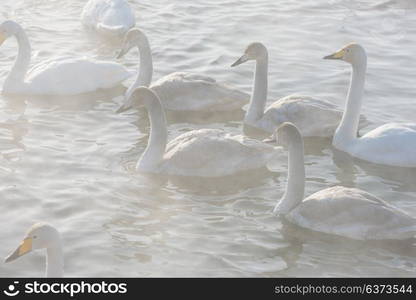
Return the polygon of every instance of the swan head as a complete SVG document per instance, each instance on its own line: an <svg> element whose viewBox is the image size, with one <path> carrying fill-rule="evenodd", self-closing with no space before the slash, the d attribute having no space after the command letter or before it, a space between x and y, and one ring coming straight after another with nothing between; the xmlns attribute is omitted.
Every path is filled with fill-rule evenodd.
<svg viewBox="0 0 416 300"><path fill-rule="evenodd" d="M267 48L261 43L259 42L256 42L249 44L245 50L243 55L236 61L230 66L233 67L241 64L247 61L252 60L259 60L266 59L268 56Z"/></svg>
<svg viewBox="0 0 416 300"><path fill-rule="evenodd" d="M143 87L138 87L132 90L125 102L124 102L116 112L119 113L123 112L129 109L134 106L139 107L143 106L146 100L150 99L151 101L158 100L160 103L159 97L150 89L146 87L142 86Z"/></svg>
<svg viewBox="0 0 416 300"><path fill-rule="evenodd" d="M292 123L290 122L284 122L279 126L270 138L264 140L264 142L269 143L274 143L280 146L284 146L286 147L290 145L293 141L295 139L300 140L298 139L302 139L299 129Z"/></svg>
<svg viewBox="0 0 416 300"><path fill-rule="evenodd" d="M2 45L5 40L12 36L16 33L20 26L15 22L11 20L7 20L0 24L0 45Z"/></svg>
<svg viewBox="0 0 416 300"><path fill-rule="evenodd" d="M324 59L329 59L342 60L354 65L355 64L360 63L366 60L366 52L364 48L360 45L356 43L350 43L331 55L325 56Z"/></svg>
<svg viewBox="0 0 416 300"><path fill-rule="evenodd" d="M30 228L21 242L14 252L12 252L7 258L6 256L5 262L10 262L32 251L32 250L48 248L60 245L60 236L58 231L51 225L44 223L36 223Z"/></svg>
<svg viewBox="0 0 416 300"><path fill-rule="evenodd" d="M147 44L148 44L148 41L146 36L142 31L137 28L132 28L125 35L121 49L117 56L117 58L121 58L122 57L126 54L134 47L138 45Z"/></svg>

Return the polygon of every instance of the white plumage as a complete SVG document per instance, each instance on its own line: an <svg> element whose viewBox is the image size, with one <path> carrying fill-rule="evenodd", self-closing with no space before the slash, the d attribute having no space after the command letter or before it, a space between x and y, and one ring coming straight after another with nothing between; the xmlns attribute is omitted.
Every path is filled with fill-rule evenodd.
<svg viewBox="0 0 416 300"><path fill-rule="evenodd" d="M287 187L284 195L273 211L281 215L289 221L302 227L316 231L359 240L378 240L391 239L398 240L414 238L416 234L416 219L397 208L369 193L355 188L336 186L319 191L304 199L305 174L303 146L303 141L298 129L292 123L285 123L278 128L276 135L279 143L289 146L289 166Z"/></svg>
<svg viewBox="0 0 416 300"><path fill-rule="evenodd" d="M64 269L64 263L63 248L60 234L55 227L49 224L40 222L31 226L20 244L5 260L6 263L13 261L29 253L34 250L41 249L46 249L46 277L63 277Z"/></svg>
<svg viewBox="0 0 416 300"><path fill-rule="evenodd" d="M123 35L131 28L135 26L135 16L128 2L124 0L89 0L84 7L81 16L81 20L84 26L90 29L92 29L102 34L111 35Z"/></svg>
<svg viewBox="0 0 416 300"><path fill-rule="evenodd" d="M0 45L7 38L11 36L15 36L18 42L19 50L14 66L5 81L3 87L3 92L10 94L45 95L72 95L96 91L96 90L110 88L117 86L131 75L123 66L113 62L100 61L83 57L76 58L70 57L63 57L42 61L29 70L31 54L30 45L27 37L21 26L12 21L5 21L0 26Z"/></svg>
<svg viewBox="0 0 416 300"><path fill-rule="evenodd" d="M306 198L296 207L286 215L286 219L298 225L312 230L346 237L361 240L408 239L416 236L416 220L411 216L379 199L370 193L354 188L350 188L339 186L335 186L315 193Z"/></svg>
<svg viewBox="0 0 416 300"><path fill-rule="evenodd" d="M345 148L352 156L375 163L404 167L416 167L416 124L412 123L388 123L377 128L369 132L349 145Z"/></svg>
<svg viewBox="0 0 416 300"><path fill-rule="evenodd" d="M342 110L335 104L308 96L298 95L290 95L273 102L265 111L263 117L254 124L255 127L260 128L269 133L271 133L276 129L278 125L287 122L292 122L297 125L303 137L332 137L342 117ZM360 125L363 127L368 123L364 117L362 117Z"/></svg>
<svg viewBox="0 0 416 300"><path fill-rule="evenodd" d="M26 81L28 88L28 93L33 94L64 95L70 95L83 93L100 89L105 89L115 87L131 75L126 70L119 65L113 62L108 62L95 60L85 57L78 58L60 58L42 62L29 71Z"/></svg>
<svg viewBox="0 0 416 300"><path fill-rule="evenodd" d="M222 130L214 129L203 129L190 131L175 138L167 144L167 131L164 111L158 96L151 90L142 86L134 90L130 95L134 100L144 104L149 114L151 125L151 130L148 145L136 165L139 171L172 175L207 177L217 177L231 175L236 173L265 167L267 162L276 154L276 148L241 135L233 135Z"/></svg>
<svg viewBox="0 0 416 300"><path fill-rule="evenodd" d="M125 102L119 111L125 110L131 107L132 103L128 101L130 95L133 90L138 87L143 86L149 87L157 93L165 109L173 111L198 112L211 112L232 111L240 109L249 101L249 95L231 86L218 82L214 79L205 75L182 72L176 72L163 77L152 84L152 79L153 67L151 49L147 38L144 33L135 28L129 31L126 36L119 57L123 56L133 47L138 47L140 55L140 68L135 82L131 85L126 93Z"/></svg>
<svg viewBox="0 0 416 300"><path fill-rule="evenodd" d="M364 87L367 57L366 53L363 47L354 43L346 46L337 52L324 58L327 59L341 59L351 64L353 71L345 109L342 120L337 129L333 139L333 144L335 148L348 153L353 156L373 163L403 167L416 167L416 123L390 123L379 127L367 133L359 138L355 135L358 125L358 118L360 112Z"/></svg>
<svg viewBox="0 0 416 300"><path fill-rule="evenodd" d="M163 157L163 160L158 169L162 173L175 175L209 177L217 177L229 175L236 173L260 168L265 166L270 159L275 155L275 149L263 143L246 137L242 135L233 135L222 130L216 129L201 129L191 131L181 135L169 142L166 148L166 152Z"/></svg>
<svg viewBox="0 0 416 300"><path fill-rule="evenodd" d="M232 66L238 65L250 60L256 60L256 66L253 86L253 90L248 110L244 119L245 124L269 133L273 133L276 128L284 122L291 122L295 124L304 137L332 137L342 117L342 110L337 106L327 101L301 95L291 95L280 99L274 102L266 109L268 86L268 52L265 46L260 43L252 43L246 49L244 55L239 58ZM366 125L365 118L362 118L362 126Z"/></svg>
<svg viewBox="0 0 416 300"><path fill-rule="evenodd" d="M249 98L247 94L233 87L219 83L214 79L210 77L198 74L181 72L175 72L159 79L151 85L151 89L157 93L166 109L173 111L231 111L241 109L242 106L247 103Z"/></svg>

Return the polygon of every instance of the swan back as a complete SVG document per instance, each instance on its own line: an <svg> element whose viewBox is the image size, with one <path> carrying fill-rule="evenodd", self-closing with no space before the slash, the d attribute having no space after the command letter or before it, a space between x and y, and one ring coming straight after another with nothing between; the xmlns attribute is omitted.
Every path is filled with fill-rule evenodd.
<svg viewBox="0 0 416 300"><path fill-rule="evenodd" d="M216 80L210 77L198 74L181 72L175 72L164 77L151 84L151 88L157 93L166 109L174 111L176 110L185 111L232 111L238 109L249 102L249 95L235 88L216 82Z"/></svg>
<svg viewBox="0 0 416 300"><path fill-rule="evenodd" d="M314 136L325 137L333 136L335 131L338 126L343 114L342 110L336 105L330 102L303 95L289 95L271 104L266 110L262 119L255 123L250 125L260 128L265 131L271 133L281 124L285 122L291 122L300 130L302 137L310 137ZM369 123L364 116L360 116L360 123L359 128L366 127Z"/></svg>
<svg viewBox="0 0 416 300"><path fill-rule="evenodd" d="M122 35L135 25L135 18L130 6L126 0L90 0L84 7L81 17L82 22L86 27L94 29L103 34L116 35Z"/></svg>
<svg viewBox="0 0 416 300"><path fill-rule="evenodd" d="M236 173L259 168L264 167L269 160L277 153L275 148L259 141L248 138L242 135L233 135L218 129L201 129L191 131L181 135L171 141L167 146L163 164L161 166L161 171L168 174L187 176L212 177L217 177L231 175Z"/></svg>
<svg viewBox="0 0 416 300"><path fill-rule="evenodd" d="M0 42L7 29L8 34L16 36L18 43L18 55L15 63L3 86L3 92L11 94L55 95L73 95L83 93L92 92L101 89L105 89L114 87L132 75L121 65L113 62L100 61L84 58L71 58L61 57L44 61L35 66L27 73L30 62L30 45L26 35L21 26L12 21L6 21L0 27Z"/></svg>
<svg viewBox="0 0 416 300"><path fill-rule="evenodd" d="M358 158L380 164L404 167L416 167L416 123L388 123L377 128L369 132L360 138L345 146L346 150L352 155Z"/></svg>
<svg viewBox="0 0 416 300"><path fill-rule="evenodd" d="M134 89L140 86L150 86L158 95L165 109L173 111L182 111L197 112L201 111L210 112L224 111L227 112L241 109L249 101L249 95L225 84L217 83L214 79L207 76L197 74L181 72L176 72L166 76L151 84L153 70L152 55L149 42L145 34L137 28L132 28L125 36L121 50L118 56L119 58L123 56L132 48L137 46L139 50L140 60L140 68L135 81L128 89L125 95L125 101L118 111L120 112L128 109L133 105L127 100Z"/></svg>
<svg viewBox="0 0 416 300"><path fill-rule="evenodd" d="M414 237L416 233L416 219L376 197L364 191L358 189L339 186L328 188L313 194L305 199L302 203L285 216L290 221L302 227L308 228L316 231L348 237L353 239L364 240L401 239L405 239Z"/></svg>
<svg viewBox="0 0 416 300"><path fill-rule="evenodd" d="M114 87L132 75L125 68L118 64L113 62L98 61L86 58L74 58L60 57L62 58L44 61L33 68L28 73L26 85L29 93L33 94L54 95L72 95L94 91L100 88L105 89Z"/></svg>
<svg viewBox="0 0 416 300"><path fill-rule="evenodd" d="M171 175L209 177L216 177L230 175L242 171L263 167L268 160L274 155L274 147L255 140L250 139L240 135L233 135L217 129L204 129L191 131L177 137L167 144L167 132L165 114L161 103L156 93L147 87L138 87L131 93L129 102L136 101L145 105L150 118L151 128L149 142L137 165L137 169L144 172L161 173Z"/></svg>

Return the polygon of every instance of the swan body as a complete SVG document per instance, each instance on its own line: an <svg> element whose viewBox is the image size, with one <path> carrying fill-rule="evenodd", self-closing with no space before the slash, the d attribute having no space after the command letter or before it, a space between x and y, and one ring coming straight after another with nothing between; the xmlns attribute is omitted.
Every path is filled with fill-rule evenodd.
<svg viewBox="0 0 416 300"><path fill-rule="evenodd" d="M290 95L273 102L265 111L263 117L256 122L247 122L248 125L253 126L269 133L273 133L276 128L276 124L281 124L285 122L290 122L294 119L298 127L299 125L302 136L307 137L328 137L333 136L334 132L340 121L342 116L342 112L338 106L329 102L308 96L296 95ZM365 126L367 122L363 116L361 125Z"/></svg>
<svg viewBox="0 0 416 300"><path fill-rule="evenodd" d="M240 172L259 168L263 167L274 154L275 150L259 142L256 142L247 138L242 135L232 135L221 130L215 129L199 129L183 134L169 142L166 148L166 152L159 168L160 172L181 175L191 175L202 177L216 177L229 175Z"/></svg>
<svg viewBox="0 0 416 300"><path fill-rule="evenodd" d="M283 216L289 221L299 226L319 232L336 235L358 240L382 240L389 239L398 240L414 238L416 234L416 218L411 216L367 192L354 188L336 186L319 191L304 199L304 192L305 176L302 138L297 128L292 123L284 123L278 130L276 139L289 147L289 167L287 187L284 195L274 211Z"/></svg>
<svg viewBox="0 0 416 300"><path fill-rule="evenodd" d="M239 109L248 102L248 95L236 89L226 85L218 83L215 79L203 75L183 72L175 72L159 79L150 86L159 96L164 105L165 109L173 111L183 110L194 111L233 111Z"/></svg>
<svg viewBox="0 0 416 300"><path fill-rule="evenodd" d="M26 87L23 91L28 94L59 95L70 95L79 94L100 89L106 89L114 87L131 75L124 69L115 63L94 60L83 57L77 58L70 58L68 57L45 61L37 65L28 72L27 80L25 82ZM19 87L10 89L13 92L19 92ZM76 84L73 82L76 77Z"/></svg>
<svg viewBox="0 0 416 300"><path fill-rule="evenodd" d="M266 47L260 43L252 43L247 48L244 55L231 65L233 67L250 60L255 60L256 64L253 91L250 101L249 107L244 120L245 124L269 133L273 133L278 126L285 122L291 122L295 124L304 137L332 137L342 117L342 110L337 106L327 101L301 95L291 95L280 99L274 102L266 109L268 82L268 53ZM365 126L365 118L362 118L362 125Z"/></svg>
<svg viewBox="0 0 416 300"><path fill-rule="evenodd" d="M10 262L36 249L46 249L47 253L46 266L46 277L63 277L63 255L61 238L59 232L51 225L44 223L35 223L28 231L25 237L15 251L10 254L5 260L5 262Z"/></svg>
<svg viewBox="0 0 416 300"><path fill-rule="evenodd" d="M351 155L360 159L370 161L374 163L403 167L416 167L416 124L412 123L387 123L369 132L353 142L347 145L343 145L342 149Z"/></svg>
<svg viewBox="0 0 416 300"><path fill-rule="evenodd" d="M339 59L350 63L353 68L346 106L342 119L335 133L333 140L333 146L339 150L343 151L355 157L374 163L402 167L416 167L416 123L390 123L379 127L371 131L359 138L354 134L358 126L358 117L360 114L364 86L367 56L363 47L354 43L346 46L334 54L324 57L327 59Z"/></svg>
<svg viewBox="0 0 416 300"><path fill-rule="evenodd" d="M0 26L0 45L8 37L15 36L18 42L19 51L16 61L3 86L3 92L9 94L42 95L56 95L60 96L73 95L95 91L99 89L113 88L132 75L122 66L116 63L95 60L82 57L77 58L69 57L62 57L55 59L46 60L36 65L29 70L31 51L28 39L24 31L20 25L12 21L5 21Z"/></svg>
<svg viewBox="0 0 416 300"><path fill-rule="evenodd" d="M208 112L234 111L242 108L249 100L249 95L233 87L218 82L214 79L204 75L182 72L176 72L161 78L152 84L152 80L153 66L150 46L147 38L144 33L136 28L129 30L126 36L119 57L125 55L131 48L136 47L139 49L140 57L140 68L136 80L128 89L125 96L125 101L119 111L125 110L130 108L132 104L128 102L129 96L134 89L140 86L144 86L149 87L157 93L165 109L172 111Z"/></svg>
<svg viewBox="0 0 416 300"><path fill-rule="evenodd" d="M325 189L311 195L303 200L302 203L285 216L288 220L302 227L317 231L346 237L361 240L407 239L414 237L416 234L416 220L412 217L372 195L364 191L358 189L339 186L329 188Z"/></svg>
<svg viewBox="0 0 416 300"><path fill-rule="evenodd" d="M148 111L151 124L151 130L148 144L137 164L136 169L144 172L183 176L216 177L231 175L235 173L264 167L269 160L276 154L275 148L262 142L239 135L232 135L219 129L203 129L190 131L179 136L167 143L167 132L164 111L158 96L151 90L143 86L134 90L130 97L134 97L134 101L139 101L144 104Z"/></svg>
<svg viewBox="0 0 416 300"><path fill-rule="evenodd" d="M109 35L123 35L131 28L135 26L135 16L128 2L124 0L89 0L85 5L82 12L81 17L82 24L88 28L95 30L99 33Z"/></svg>

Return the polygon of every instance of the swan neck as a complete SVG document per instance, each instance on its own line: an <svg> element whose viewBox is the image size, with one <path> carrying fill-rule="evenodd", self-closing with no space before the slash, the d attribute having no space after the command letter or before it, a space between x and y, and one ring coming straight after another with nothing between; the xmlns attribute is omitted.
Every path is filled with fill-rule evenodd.
<svg viewBox="0 0 416 300"><path fill-rule="evenodd" d="M357 133L359 125L361 107L365 81L366 63L365 59L358 63L352 64L352 70L350 84L344 113L340 124L336 131L334 139L334 143L339 146L345 143L348 143L356 139L357 139Z"/></svg>
<svg viewBox="0 0 416 300"><path fill-rule="evenodd" d="M31 54L31 49L29 40L23 28L18 25L15 35L14 35L17 41L18 45L18 54L14 64L10 73L6 81L11 83L16 82L23 82L26 74L28 70L30 64Z"/></svg>
<svg viewBox="0 0 416 300"><path fill-rule="evenodd" d="M268 82L268 56L266 52L266 55L260 59L256 60L254 80L252 93L248 110L245 119L246 123L253 123L259 120L263 117L266 103L267 102Z"/></svg>
<svg viewBox="0 0 416 300"><path fill-rule="evenodd" d="M137 44L140 59L139 64L139 70L138 75L136 79L135 86L142 86L149 87L152 81L153 69L152 55L149 42L148 42L147 38L143 37Z"/></svg>
<svg viewBox="0 0 416 300"><path fill-rule="evenodd" d="M54 245L47 248L46 270L46 277L62 277L63 275L63 268L64 264L63 259L63 254L61 242L60 241L55 244Z"/></svg>
<svg viewBox="0 0 416 300"><path fill-rule="evenodd" d="M300 203L301 203L304 197L305 181L304 153L303 141L300 134L290 136L291 141L289 141L288 152L288 176L286 190L276 209L283 215L288 213Z"/></svg>
<svg viewBox="0 0 416 300"><path fill-rule="evenodd" d="M143 154L138 163L137 167L144 170L147 169L153 169L158 166L163 159L164 154L166 149L167 141L167 125L164 111L159 99L155 97L156 98L150 99L151 98L144 99L144 104L148 112L150 121L150 135L149 139L148 144Z"/></svg>

